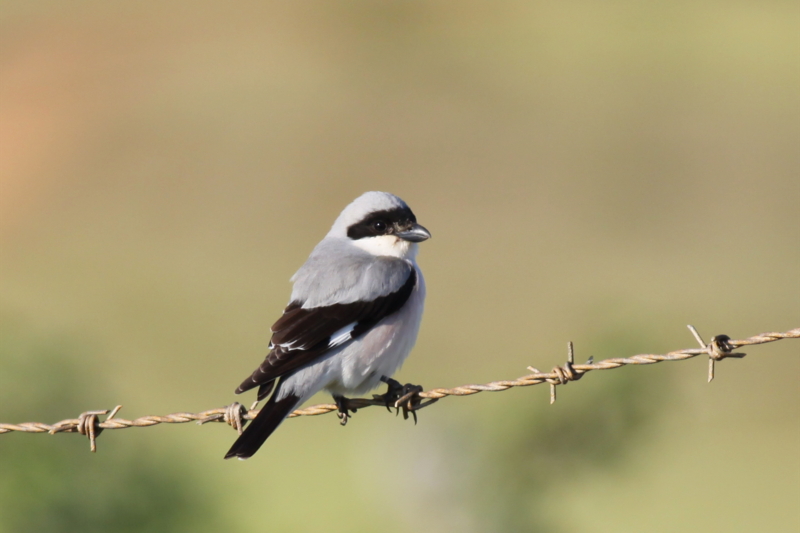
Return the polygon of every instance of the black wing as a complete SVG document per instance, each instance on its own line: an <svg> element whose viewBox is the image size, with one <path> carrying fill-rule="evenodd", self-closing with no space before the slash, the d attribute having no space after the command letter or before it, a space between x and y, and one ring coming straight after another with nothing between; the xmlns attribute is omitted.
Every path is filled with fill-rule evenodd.
<svg viewBox="0 0 800 533"><path fill-rule="evenodd" d="M331 349L359 337L368 331L381 320L401 309L410 296L417 282L416 269L412 268L407 280L397 291L371 301L357 302L305 309L297 302L289 303L282 316L271 328L273 333L270 345L270 352L257 370L236 389L237 394L259 386L258 400L262 399L270 393L275 379L323 356Z"/></svg>

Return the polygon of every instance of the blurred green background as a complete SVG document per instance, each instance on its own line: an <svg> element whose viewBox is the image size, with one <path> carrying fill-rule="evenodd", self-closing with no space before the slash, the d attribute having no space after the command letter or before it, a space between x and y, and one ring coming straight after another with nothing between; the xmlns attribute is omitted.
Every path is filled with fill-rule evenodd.
<svg viewBox="0 0 800 533"><path fill-rule="evenodd" d="M232 390L264 357L271 324L289 298L289 279L347 202L366 190L388 190L404 198L435 237L423 245L419 259L429 285L426 313L417 347L397 378L431 387L516 378L532 365L546 370L565 361L567 340L574 340L579 360L663 352L696 344L684 325L693 323L707 339L722 332L737 338L800 326L800 5L796 2L640 2L612 2L183 2L0 2L0 422L55 421L123 403L122 418L214 408L239 400ZM359 412L344 430L334 416L288 420L251 461L221 460L236 435L226 426L169 426L104 432L94 456L81 435L0 435L0 532L308 531L389 533L426 530L476 532L797 531L800 527L800 363L796 340L748 349L749 358L722 362L713 385L705 384L705 360L594 373L561 391L552 407L545 386L443 401L422 413L417 427L376 408Z"/></svg>

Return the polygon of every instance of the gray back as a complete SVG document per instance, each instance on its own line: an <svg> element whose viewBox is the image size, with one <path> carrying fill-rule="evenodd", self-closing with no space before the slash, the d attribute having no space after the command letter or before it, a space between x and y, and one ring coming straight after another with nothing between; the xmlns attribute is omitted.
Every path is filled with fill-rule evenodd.
<svg viewBox="0 0 800 533"><path fill-rule="evenodd" d="M326 237L314 249L308 259L292 278L294 285L290 301L302 302L302 308L309 308L326 306L338 303L351 303L357 301L370 301L398 290L408 278L413 267L409 261L397 258L375 256L351 244L347 238Z"/></svg>

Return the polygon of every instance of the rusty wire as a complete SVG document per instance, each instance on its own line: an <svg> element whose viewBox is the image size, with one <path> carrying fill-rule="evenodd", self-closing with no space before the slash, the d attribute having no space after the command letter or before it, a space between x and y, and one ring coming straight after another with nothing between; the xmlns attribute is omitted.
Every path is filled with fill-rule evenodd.
<svg viewBox="0 0 800 533"><path fill-rule="evenodd" d="M708 381L713 380L715 363L726 358L742 358L746 354L733 352L740 347L768 343L788 338L800 338L800 327L782 333L776 332L763 333L743 340L732 340L726 335L716 335L707 345L694 327L689 325L690 330L701 347L673 351L666 354L642 354L624 358L613 358L595 362L590 358L585 364L575 364L572 342L568 343L568 360L564 365L555 367L548 373L529 366L531 374L509 381L496 381L480 385L470 384L449 389L439 388L421 392L414 390L395 401L395 407L403 411L404 417L447 396L466 396L487 391L494 392L546 383L550 384L550 404L556 401L556 387L580 379L584 374L593 370L607 370L629 365L645 365L668 361L682 361L706 354L709 358ZM51 425L35 422L16 424L0 423L0 434L14 432L45 433L76 432L89 437L92 452L96 451L96 438L104 429L120 429L132 427L148 427L164 423L173 424L195 421L199 424L210 422L225 422L241 434L245 421L254 419L259 411L255 409L257 402L249 410L236 401L228 406L195 413L175 413L163 416L152 415L130 420L115 417L122 406L117 406L112 410L100 410L83 412L78 419L66 419ZM289 418L320 415L339 410L335 404L319 404L291 412ZM348 406L352 411L371 406L386 406L385 401L376 395L372 399L360 398L349 400ZM109 414L102 422L98 420L98 416Z"/></svg>

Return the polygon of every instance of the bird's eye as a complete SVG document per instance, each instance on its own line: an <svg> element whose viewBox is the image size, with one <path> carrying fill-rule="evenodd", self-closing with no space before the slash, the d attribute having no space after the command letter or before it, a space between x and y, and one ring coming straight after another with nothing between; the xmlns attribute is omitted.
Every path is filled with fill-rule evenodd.
<svg viewBox="0 0 800 533"><path fill-rule="evenodd" d="M381 233L385 231L387 226L385 222L380 220L373 222L372 226L376 231Z"/></svg>

